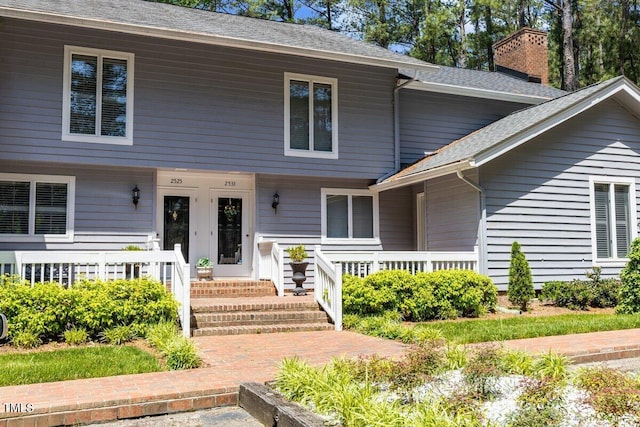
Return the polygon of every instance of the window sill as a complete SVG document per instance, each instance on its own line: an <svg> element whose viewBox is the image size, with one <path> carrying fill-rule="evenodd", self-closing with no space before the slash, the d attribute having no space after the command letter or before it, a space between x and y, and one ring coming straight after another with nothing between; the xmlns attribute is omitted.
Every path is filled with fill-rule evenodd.
<svg viewBox="0 0 640 427"><path fill-rule="evenodd" d="M326 159L338 159L339 157L337 152L317 152L315 151L303 150L285 149L284 156L295 157L317 158Z"/></svg>
<svg viewBox="0 0 640 427"><path fill-rule="evenodd" d="M66 141L88 143L104 144L117 145L133 145L133 139L129 137L122 137L100 136L89 135L75 134L62 134L62 141Z"/></svg>
<svg viewBox="0 0 640 427"><path fill-rule="evenodd" d="M629 260L628 258L623 258L621 259L597 259L593 262L593 266L596 267L606 267L611 268L620 267L624 267Z"/></svg>

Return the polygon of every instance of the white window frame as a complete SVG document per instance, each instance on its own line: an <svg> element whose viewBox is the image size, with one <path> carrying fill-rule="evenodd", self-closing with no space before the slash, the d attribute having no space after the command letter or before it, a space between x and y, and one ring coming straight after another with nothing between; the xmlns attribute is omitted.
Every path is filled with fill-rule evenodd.
<svg viewBox="0 0 640 427"><path fill-rule="evenodd" d="M338 82L336 78L309 75L292 73L285 72L284 79L284 151L285 156L308 157L330 159L338 159ZM290 145L290 83L292 80L309 82L310 86L309 107L309 150L297 149L292 149ZM313 138L313 83L327 84L331 86L331 102L332 152L326 152L314 151Z"/></svg>
<svg viewBox="0 0 640 427"><path fill-rule="evenodd" d="M629 259L628 257L622 258L617 258L617 248L615 224L610 224L611 234L611 247L613 258L598 258L597 251L596 217L595 206L595 185L600 184L609 185L609 191L612 191L612 186L617 185L625 185L629 187L629 223L631 239L630 244L637 236L637 219L635 179L631 178L603 176L589 176L589 183L590 215L593 266L622 267ZM615 200L611 196L609 209L612 214L610 220L613 221L615 217Z"/></svg>
<svg viewBox="0 0 640 427"><path fill-rule="evenodd" d="M29 219L29 226L27 234L0 234L0 241L5 242L72 242L74 234L75 180L75 176L40 175L4 173L0 173L0 181L7 181L30 182ZM67 184L67 199L66 234L35 234L35 216L36 194L36 183L58 183Z"/></svg>
<svg viewBox="0 0 640 427"><path fill-rule="evenodd" d="M68 141L106 144L125 145L133 145L133 121L134 99L134 54L123 52L65 45L64 50L63 98L62 141ZM95 135L78 134L70 132L70 122L71 60L73 54L93 56L98 57L98 63L97 86L101 88L102 72L102 58L118 59L127 61L127 93L126 116L126 134L124 137L114 136L106 136L100 135L100 121L102 105L101 91L98 91L96 102L96 119L97 123Z"/></svg>
<svg viewBox="0 0 640 427"><path fill-rule="evenodd" d="M379 229L379 206L378 193L369 190L361 189L323 188L321 190L321 239L322 243L333 244L380 244ZM327 237L327 195L344 195L348 196L348 238L331 238ZM372 197L373 221L373 238L351 238L353 230L352 196L367 196Z"/></svg>

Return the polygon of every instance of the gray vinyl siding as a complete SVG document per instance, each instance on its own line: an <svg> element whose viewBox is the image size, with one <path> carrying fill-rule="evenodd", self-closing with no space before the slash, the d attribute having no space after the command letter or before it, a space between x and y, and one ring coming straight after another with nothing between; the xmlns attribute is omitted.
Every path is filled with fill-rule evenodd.
<svg viewBox="0 0 640 427"><path fill-rule="evenodd" d="M404 187L398 189L381 192L379 196L380 228L380 234L383 250L388 251L406 251L415 250L415 217L416 213L415 196L411 187Z"/></svg>
<svg viewBox="0 0 640 427"><path fill-rule="evenodd" d="M424 157L425 153L434 151L449 143L483 127L492 122L528 105L517 103L426 92L413 90L401 90L400 95L400 118L401 162L407 164L412 163Z"/></svg>
<svg viewBox="0 0 640 427"><path fill-rule="evenodd" d="M73 242L47 243L41 242L3 242L0 236L0 250L37 250L52 249L75 250L116 250L133 243L145 245L153 232L153 208L155 188L155 171L146 169L127 168L91 167L13 162L3 164L2 172L48 175L75 176L75 200L74 237ZM136 184L141 189L141 197L136 210L132 202L132 189Z"/></svg>
<svg viewBox="0 0 640 427"><path fill-rule="evenodd" d="M260 173L374 179L393 169L393 122L392 95L396 74L396 70L229 48L39 23L5 19L0 27L0 56L2 60L0 77L0 161L21 160L134 167L183 168L198 170L256 172ZM61 141L64 45L71 45L135 53L133 146L125 146ZM338 160L284 156L284 72L332 77L338 79Z"/></svg>
<svg viewBox="0 0 640 427"><path fill-rule="evenodd" d="M635 178L637 192L640 175L640 124L638 119L610 99L566 123L518 148L481 168L482 183L487 193L487 241L488 273L501 288L506 289L511 245L515 239L520 243L532 269L533 279L539 289L548 280L568 280L585 277L585 272L591 270L593 264L590 219L589 176L602 176ZM603 265L603 276L615 276L619 274L621 264L610 266ZM637 195L631 195L631 205L637 207Z"/></svg>
<svg viewBox="0 0 640 427"><path fill-rule="evenodd" d="M427 206L426 217L426 250L431 251L473 251L477 245L478 229L480 222L479 194L473 187L459 179L456 175L452 174L430 180L425 182L425 197ZM467 173L466 176L473 181L477 179L475 173Z"/></svg>

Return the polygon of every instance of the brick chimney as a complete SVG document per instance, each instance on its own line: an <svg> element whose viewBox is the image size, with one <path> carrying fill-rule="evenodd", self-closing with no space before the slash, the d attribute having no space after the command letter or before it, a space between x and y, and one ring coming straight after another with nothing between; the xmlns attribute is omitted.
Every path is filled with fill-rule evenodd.
<svg viewBox="0 0 640 427"><path fill-rule="evenodd" d="M503 72L523 79L527 81L545 84L548 84L548 57L547 34L546 32L525 27L493 45L494 53L494 59L496 66L496 71Z"/></svg>

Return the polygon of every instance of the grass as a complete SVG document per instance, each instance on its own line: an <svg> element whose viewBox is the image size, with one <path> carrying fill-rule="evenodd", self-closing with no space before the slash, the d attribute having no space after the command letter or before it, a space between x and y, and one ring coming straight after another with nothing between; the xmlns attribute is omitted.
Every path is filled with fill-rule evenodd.
<svg viewBox="0 0 640 427"><path fill-rule="evenodd" d="M438 321L418 324L416 328L428 327L438 329L447 340L460 344L517 339L591 332L640 328L640 316L634 315L604 314L581 314L577 313L554 316L528 317L516 317L504 319L452 321Z"/></svg>
<svg viewBox="0 0 640 427"><path fill-rule="evenodd" d="M129 346L97 346L49 351L22 353L11 353L0 355L0 386L16 385L111 376L162 371L161 366L154 356L140 349Z"/></svg>

